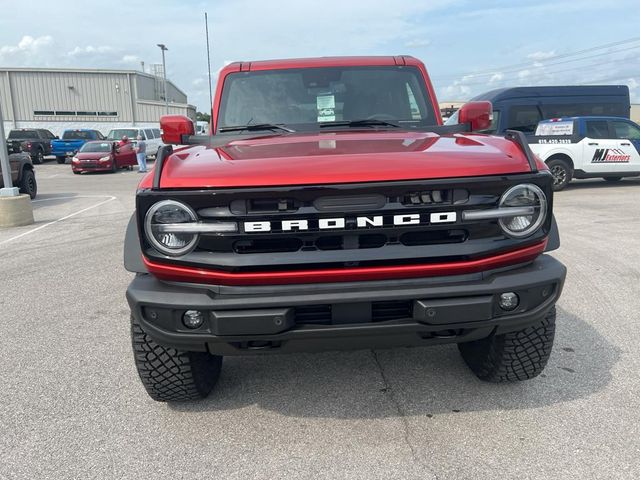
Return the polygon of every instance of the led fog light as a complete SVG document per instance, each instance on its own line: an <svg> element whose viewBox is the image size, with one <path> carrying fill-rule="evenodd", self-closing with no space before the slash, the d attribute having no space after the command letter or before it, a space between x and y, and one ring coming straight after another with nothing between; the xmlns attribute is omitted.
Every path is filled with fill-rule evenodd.
<svg viewBox="0 0 640 480"><path fill-rule="evenodd" d="M517 294L513 292L504 292L499 297L499 305L502 309L507 311L511 311L517 308L519 304L519 298Z"/></svg>
<svg viewBox="0 0 640 480"><path fill-rule="evenodd" d="M183 323L187 328L194 329L199 328L203 324L204 320L204 315L201 311L197 310L187 310L183 315L182 319Z"/></svg>

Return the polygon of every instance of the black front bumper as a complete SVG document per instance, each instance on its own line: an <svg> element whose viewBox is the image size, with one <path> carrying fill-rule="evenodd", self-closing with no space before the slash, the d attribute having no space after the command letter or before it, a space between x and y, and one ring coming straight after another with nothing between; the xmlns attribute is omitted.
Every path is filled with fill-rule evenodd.
<svg viewBox="0 0 640 480"><path fill-rule="evenodd" d="M465 275L402 280L246 287L192 285L163 282L148 274L137 275L127 289L127 298L134 316L148 335L161 345L189 351L206 351L222 355L371 348L465 342L500 333L522 329L544 317L560 296L566 273L564 265L548 255L543 255L526 266ZM191 308L204 312L205 321L198 329L190 330L182 324L182 314ZM504 292L517 292L521 304L509 313L498 306L498 295Z"/></svg>

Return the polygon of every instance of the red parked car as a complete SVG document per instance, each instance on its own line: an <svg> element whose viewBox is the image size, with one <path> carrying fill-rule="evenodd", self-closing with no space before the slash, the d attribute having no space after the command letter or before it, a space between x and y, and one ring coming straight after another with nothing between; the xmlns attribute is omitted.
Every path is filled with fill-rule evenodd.
<svg viewBox="0 0 640 480"><path fill-rule="evenodd" d="M131 143L119 146L116 142L104 141L92 141L84 144L73 158L71 163L73 173L78 174L83 172L98 171L108 171L115 172L119 169L132 166L137 164L135 152Z"/></svg>

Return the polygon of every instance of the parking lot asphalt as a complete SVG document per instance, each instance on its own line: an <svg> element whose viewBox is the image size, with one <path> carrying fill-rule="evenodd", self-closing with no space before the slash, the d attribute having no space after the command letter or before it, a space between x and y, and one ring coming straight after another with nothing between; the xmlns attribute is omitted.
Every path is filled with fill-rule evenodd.
<svg viewBox="0 0 640 480"><path fill-rule="evenodd" d="M130 344L128 307L123 294L131 277L122 267L122 244L126 223L134 208L135 186L142 176L134 172L73 176L69 165L47 164L36 166L40 192L34 206L35 225L0 230L0 359L4 379L0 391L0 479L118 478L321 479L449 479L474 478L606 479L640 478L640 178L609 184L599 180L577 182L555 196L555 208L563 245L554 255L567 265L569 274L559 306L555 348L545 373L533 381L502 385L482 383L466 368L455 346L279 356L226 358L219 388L205 401L175 405L155 403L145 393L134 368Z"/></svg>

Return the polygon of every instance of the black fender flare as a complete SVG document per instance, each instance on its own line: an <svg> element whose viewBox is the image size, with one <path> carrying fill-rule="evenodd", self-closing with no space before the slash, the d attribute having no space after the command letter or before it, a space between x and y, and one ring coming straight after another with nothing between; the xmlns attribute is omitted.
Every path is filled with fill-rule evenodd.
<svg viewBox="0 0 640 480"><path fill-rule="evenodd" d="M559 230L554 216L552 216L552 221L550 230L548 236L548 241L545 250L547 252L558 249L560 246L560 241Z"/></svg>
<svg viewBox="0 0 640 480"><path fill-rule="evenodd" d="M138 235L137 216L135 210L128 223L126 230L124 244L124 266L126 270L135 273L149 273L143 261L142 252L140 244L140 240Z"/></svg>

